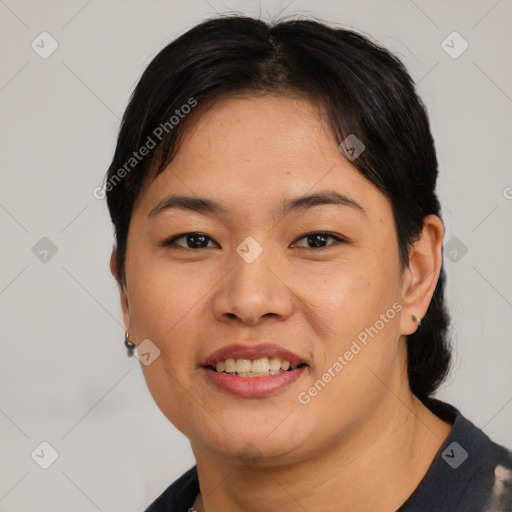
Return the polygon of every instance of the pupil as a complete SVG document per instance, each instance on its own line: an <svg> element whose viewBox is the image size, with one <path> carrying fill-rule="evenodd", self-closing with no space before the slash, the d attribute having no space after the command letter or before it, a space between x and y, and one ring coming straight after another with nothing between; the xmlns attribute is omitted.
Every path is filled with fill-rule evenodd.
<svg viewBox="0 0 512 512"><path fill-rule="evenodd" d="M202 248L205 246L203 245L207 238L203 235L195 234L189 234L191 235L187 235L187 245L189 245L189 247ZM190 241L194 239L199 240L199 241L195 243L192 241Z"/></svg>
<svg viewBox="0 0 512 512"><path fill-rule="evenodd" d="M314 247L319 247L323 246L321 241L326 242L328 237L328 236L324 234L315 234L313 235L309 235L308 237L308 241L313 244ZM320 240L320 244L318 243Z"/></svg>

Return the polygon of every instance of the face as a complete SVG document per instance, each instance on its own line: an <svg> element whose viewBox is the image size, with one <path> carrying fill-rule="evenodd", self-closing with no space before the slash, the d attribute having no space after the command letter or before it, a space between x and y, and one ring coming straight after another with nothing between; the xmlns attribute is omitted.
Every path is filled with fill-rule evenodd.
<svg viewBox="0 0 512 512"><path fill-rule="evenodd" d="M147 339L161 352L149 365L141 364L149 390L164 415L191 440L193 446L233 460L250 446L267 461L304 458L353 433L383 406L388 389L382 382L394 385L402 378L406 352L400 327L402 284L396 234L390 201L343 157L320 109L303 99L266 96L224 99L204 112L188 133L171 165L155 179L148 180L134 207L128 237L125 286L122 296L126 327L136 345ZM265 355L278 367L288 359L301 367L270 376L241 377L218 372L204 366L231 358L240 371L266 371ZM172 200L172 196L188 196L197 202ZM297 200L315 194L318 198Z"/></svg>

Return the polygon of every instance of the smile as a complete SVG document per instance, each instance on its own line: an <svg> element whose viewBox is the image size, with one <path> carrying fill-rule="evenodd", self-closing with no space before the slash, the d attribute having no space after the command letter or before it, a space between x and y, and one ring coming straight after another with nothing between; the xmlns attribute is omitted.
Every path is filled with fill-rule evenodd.
<svg viewBox="0 0 512 512"><path fill-rule="evenodd" d="M277 345L269 343L258 343L254 340L253 344L237 344L225 346L211 354L202 362L199 368L209 384L213 384L216 388L228 393L249 398L256 398L268 396L276 393L288 386L309 371L310 366L306 358Z"/></svg>
<svg viewBox="0 0 512 512"><path fill-rule="evenodd" d="M262 357L254 360L229 358L217 362L214 366L210 365L209 368L217 372L224 373L228 375L242 377L266 377L280 374L284 372L292 371L307 364L305 362L298 365L291 365L290 361L276 357Z"/></svg>

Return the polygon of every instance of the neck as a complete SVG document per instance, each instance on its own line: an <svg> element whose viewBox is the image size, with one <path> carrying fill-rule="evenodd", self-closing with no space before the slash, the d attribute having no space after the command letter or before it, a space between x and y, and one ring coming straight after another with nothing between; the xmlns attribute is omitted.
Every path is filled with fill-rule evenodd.
<svg viewBox="0 0 512 512"><path fill-rule="evenodd" d="M316 510L337 512L341 510L383 512L398 509L412 493L422 479L450 431L451 426L437 417L409 392L402 398L388 392L388 397L356 434L342 437L313 458L267 467L243 466L238 459L231 464L219 461L215 455L192 445L196 459L201 492L193 506L199 512L233 512L241 510L248 512L272 512L280 508L293 511Z"/></svg>

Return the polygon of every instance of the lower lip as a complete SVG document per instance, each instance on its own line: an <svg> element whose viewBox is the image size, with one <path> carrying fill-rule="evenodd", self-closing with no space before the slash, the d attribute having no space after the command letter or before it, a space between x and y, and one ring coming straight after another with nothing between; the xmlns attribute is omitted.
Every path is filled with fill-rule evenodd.
<svg viewBox="0 0 512 512"><path fill-rule="evenodd" d="M276 375L265 377L244 377L232 376L225 373L215 371L206 367L201 368L214 385L223 390L239 396L255 398L268 396L274 394L298 379L309 367L305 366L291 371L287 371Z"/></svg>

